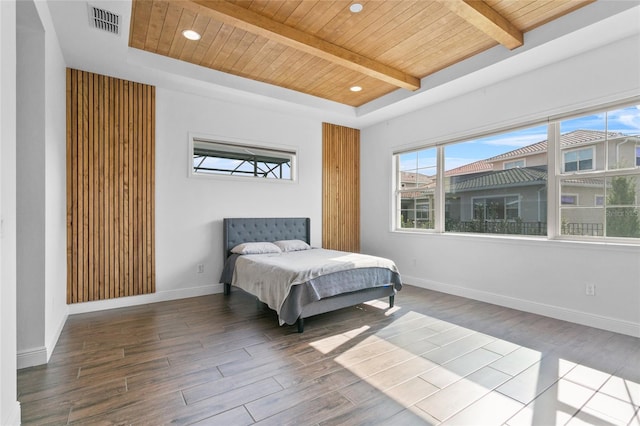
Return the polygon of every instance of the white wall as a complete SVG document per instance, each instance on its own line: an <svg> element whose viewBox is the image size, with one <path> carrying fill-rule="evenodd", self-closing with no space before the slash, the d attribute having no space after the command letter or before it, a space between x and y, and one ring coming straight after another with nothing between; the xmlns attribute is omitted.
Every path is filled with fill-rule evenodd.
<svg viewBox="0 0 640 426"><path fill-rule="evenodd" d="M45 57L44 32L33 3L28 1L19 1L17 5L18 26L17 32L17 133L16 161L19 166L16 173L17 197L17 283L18 349L19 353L44 358L35 364L46 363L46 353L44 344L45 254L45 117L44 113L45 77Z"/></svg>
<svg viewBox="0 0 640 426"><path fill-rule="evenodd" d="M519 76L362 130L361 137L361 235L362 251L389 257L396 261L406 283L412 284L633 335L640 336L640 250L637 246L591 244L502 237L410 234L391 232L391 193L392 153L394 149L433 143L540 119L553 115L640 95L640 37L634 36ZM585 282L596 283L596 297L585 296ZM403 303L401 293L397 303Z"/></svg>
<svg viewBox="0 0 640 426"><path fill-rule="evenodd" d="M321 123L314 120L296 118L262 109L248 107L168 90L157 89L156 172L156 262L158 291L165 291L218 284L222 265L222 218L227 217L258 217L291 216L312 217L312 243L319 245L321 241ZM236 140L245 140L251 144L294 147L298 152L298 179L297 183L196 177L188 178L189 153L188 148L188 132ZM205 264L205 273L198 274L195 268L198 263Z"/></svg>
<svg viewBox="0 0 640 426"><path fill-rule="evenodd" d="M48 8L48 2L34 2L45 31L45 86L44 90L45 138L45 238L45 300L44 342L47 352L47 360L49 359L64 325L68 312L66 302L67 266L66 235L67 226L66 207L66 65L60 49Z"/></svg>
<svg viewBox="0 0 640 426"><path fill-rule="evenodd" d="M182 297L186 297L223 291L218 279L222 270L222 218L227 217L274 217L292 216L311 217L312 244L321 245L322 128L320 120L291 116L259 107L251 107L156 87L156 96L156 294L69 305L70 313L74 313ZM223 178L188 177L189 158L188 141L189 133L267 146L292 147L298 151L298 178L296 183ZM204 264L204 273L197 273L197 264Z"/></svg>
<svg viewBox="0 0 640 426"><path fill-rule="evenodd" d="M64 61L50 17L47 3L26 1L18 2L17 13L18 17L17 138L18 142L17 155L17 213L17 262L18 368L46 363L52 353L67 316L66 295L66 138L66 82Z"/></svg>
<svg viewBox="0 0 640 426"><path fill-rule="evenodd" d="M15 0L0 1L0 56L1 60L0 71L0 425L16 425L21 423L20 403L17 401L16 344L16 238L15 212L16 206L15 178L16 174L16 117L15 113L16 103L16 7Z"/></svg>

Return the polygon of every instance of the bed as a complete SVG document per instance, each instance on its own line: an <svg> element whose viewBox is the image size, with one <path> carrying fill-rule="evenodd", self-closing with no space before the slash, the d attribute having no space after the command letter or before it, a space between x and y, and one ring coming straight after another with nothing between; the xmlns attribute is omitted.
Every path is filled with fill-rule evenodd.
<svg viewBox="0 0 640 426"><path fill-rule="evenodd" d="M391 260L379 257L310 247L310 218L224 218L223 223L223 241L224 267L220 281L224 286L224 295L230 295L232 285L251 294L277 312L280 325L297 325L298 332L303 333L305 318L385 297L389 297L389 307L393 307L395 294L402 288L400 275L395 265ZM281 252L271 251L272 243L276 243Z"/></svg>

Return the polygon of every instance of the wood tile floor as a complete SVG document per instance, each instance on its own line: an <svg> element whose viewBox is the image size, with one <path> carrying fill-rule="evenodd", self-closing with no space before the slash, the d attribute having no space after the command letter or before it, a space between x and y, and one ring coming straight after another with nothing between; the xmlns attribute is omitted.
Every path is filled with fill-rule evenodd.
<svg viewBox="0 0 640 426"><path fill-rule="evenodd" d="M288 425L356 425L365 424L410 425L640 425L640 339L595 329L406 285L396 298L396 307L389 311L383 300L308 319L304 334L298 334L293 326L278 327L273 311L259 310L252 297L235 290L230 297L213 295L69 317L49 364L18 371L18 388L23 424L125 424Z"/></svg>

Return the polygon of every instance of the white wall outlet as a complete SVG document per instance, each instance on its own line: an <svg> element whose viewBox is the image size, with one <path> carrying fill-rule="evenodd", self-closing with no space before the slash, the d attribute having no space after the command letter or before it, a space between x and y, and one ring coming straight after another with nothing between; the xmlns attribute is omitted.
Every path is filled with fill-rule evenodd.
<svg viewBox="0 0 640 426"><path fill-rule="evenodd" d="M204 273L204 264L197 264L197 272L200 273Z"/></svg>
<svg viewBox="0 0 640 426"><path fill-rule="evenodd" d="M595 296L595 284L591 283L587 283L585 287L585 294L588 296Z"/></svg>

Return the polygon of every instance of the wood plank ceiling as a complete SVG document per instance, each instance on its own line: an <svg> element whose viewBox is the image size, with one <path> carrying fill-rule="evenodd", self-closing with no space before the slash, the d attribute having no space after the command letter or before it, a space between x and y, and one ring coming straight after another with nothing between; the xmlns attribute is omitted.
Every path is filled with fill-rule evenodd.
<svg viewBox="0 0 640 426"><path fill-rule="evenodd" d="M360 13L351 13L350 6L356 1L302 0L293 1L275 0L133 0L129 46L239 76L279 86L352 106L359 106L398 89L415 90L420 87L420 79L500 44L506 49L515 49L523 44L523 34L588 4L594 0L421 0L415 1L357 0L363 7ZM187 40L181 33L189 28L202 35L198 41ZM350 91L352 86L361 86L360 92Z"/></svg>

